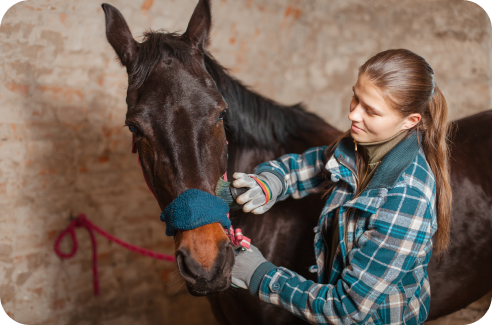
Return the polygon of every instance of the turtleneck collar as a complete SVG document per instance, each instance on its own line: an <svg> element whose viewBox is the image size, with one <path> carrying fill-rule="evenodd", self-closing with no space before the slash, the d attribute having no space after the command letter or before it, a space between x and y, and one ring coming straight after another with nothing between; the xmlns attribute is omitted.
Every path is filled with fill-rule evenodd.
<svg viewBox="0 0 492 325"><path fill-rule="evenodd" d="M373 169L392 148L404 138L407 134L409 130L405 129L398 132L394 135L384 140L373 142L358 142L355 146L359 145L364 148L366 164L369 166L369 169Z"/></svg>

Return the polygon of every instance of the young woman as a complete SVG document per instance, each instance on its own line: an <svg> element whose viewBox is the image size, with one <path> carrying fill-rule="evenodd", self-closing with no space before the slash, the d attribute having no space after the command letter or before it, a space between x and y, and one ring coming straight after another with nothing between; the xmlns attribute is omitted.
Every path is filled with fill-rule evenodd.
<svg viewBox="0 0 492 325"><path fill-rule="evenodd" d="M447 130L447 106L444 96L435 84L432 67L421 57L407 49L382 51L360 66L348 117L352 123L351 128L334 145L308 149L304 154L289 154L257 166L253 174L235 173L233 186L251 188L236 199L245 212L264 213L276 202L290 197L300 198L312 193L324 191L329 182L328 198L315 231L314 243L316 262L309 270L318 274L318 284L306 279L294 272L266 261L256 247L237 253L232 275L235 286L247 288L265 302L280 306L311 323L320 324L423 324L429 314L430 290L427 269L433 246L439 254L448 244L451 197L448 166Z"/></svg>

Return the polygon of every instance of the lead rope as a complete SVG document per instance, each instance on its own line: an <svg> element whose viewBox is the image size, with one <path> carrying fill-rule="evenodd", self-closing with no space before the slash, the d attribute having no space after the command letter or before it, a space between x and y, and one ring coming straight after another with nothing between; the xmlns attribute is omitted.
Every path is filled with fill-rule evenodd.
<svg viewBox="0 0 492 325"><path fill-rule="evenodd" d="M159 260L163 260L171 262L175 262L175 257L172 255L163 254L134 245L128 243L110 234L88 220L85 214L81 213L78 217L72 220L68 227L57 236L54 247L55 252L60 258L67 259L73 257L78 250L78 243L76 235L75 228L85 227L90 234L92 245L92 257L93 279L93 292L95 296L99 296L99 285L97 255L97 242L93 230L110 240L127 249L139 254L151 257ZM61 241L65 235L70 234L73 243L71 252L67 254L63 253L60 248Z"/></svg>

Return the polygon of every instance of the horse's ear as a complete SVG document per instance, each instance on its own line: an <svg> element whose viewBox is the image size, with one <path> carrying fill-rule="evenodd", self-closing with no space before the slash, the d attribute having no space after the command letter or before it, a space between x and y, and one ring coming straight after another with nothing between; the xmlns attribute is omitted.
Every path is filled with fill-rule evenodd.
<svg viewBox="0 0 492 325"><path fill-rule="evenodd" d="M127 66L135 56L137 49L137 43L133 37L127 24L121 13L114 7L108 4L104 3L102 5L105 14L106 26L106 36L108 41L114 49L120 60L123 65Z"/></svg>
<svg viewBox="0 0 492 325"><path fill-rule="evenodd" d="M211 27L211 19L210 0L199 0L190 20L186 31L183 36L189 43L192 47L198 50L203 50L207 47L209 40L209 35Z"/></svg>

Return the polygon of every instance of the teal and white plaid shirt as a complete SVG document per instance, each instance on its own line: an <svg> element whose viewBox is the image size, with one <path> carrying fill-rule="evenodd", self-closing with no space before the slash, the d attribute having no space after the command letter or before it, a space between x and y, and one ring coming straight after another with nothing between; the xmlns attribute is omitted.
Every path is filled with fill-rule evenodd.
<svg viewBox="0 0 492 325"><path fill-rule="evenodd" d="M354 145L351 138L342 139L331 157L327 157L328 147L311 148L302 154L287 154L275 160L259 164L254 173L271 172L280 177L285 185L277 200L283 200L290 196L297 198L322 191L327 182L319 175L325 168L336 186L323 209L318 224L314 229L314 246L317 265L311 266L310 270L318 274L318 284L306 279L294 272L283 267L273 268L264 275L259 288L259 298L268 303L280 306L309 322L315 324L423 324L429 314L430 298L430 286L426 269L432 253L432 237L437 229L435 198L435 179L417 139L417 133L413 130L389 152L388 152L375 172L368 186L357 198L353 199L357 184ZM328 283L322 284L325 274L326 249L320 231L326 221L329 230L338 207L339 215L339 243Z"/></svg>

